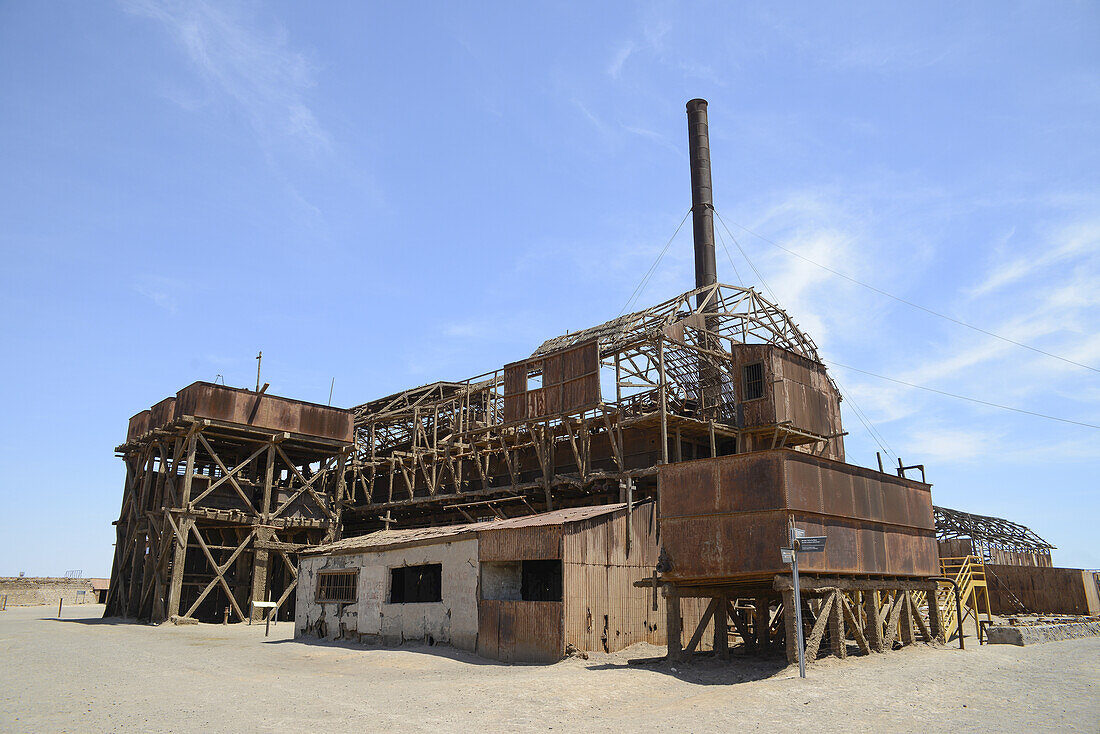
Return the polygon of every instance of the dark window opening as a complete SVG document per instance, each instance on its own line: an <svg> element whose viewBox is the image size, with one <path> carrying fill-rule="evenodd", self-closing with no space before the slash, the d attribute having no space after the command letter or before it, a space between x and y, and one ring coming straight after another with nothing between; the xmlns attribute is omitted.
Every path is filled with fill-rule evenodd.
<svg viewBox="0 0 1100 734"><path fill-rule="evenodd" d="M562 560L526 560L522 562L521 581L521 599L525 601L562 601Z"/></svg>
<svg viewBox="0 0 1100 734"><path fill-rule="evenodd" d="M322 572L318 573L318 583L316 601L321 602L337 602L348 603L356 601L356 594L358 571Z"/></svg>
<svg viewBox="0 0 1100 734"><path fill-rule="evenodd" d="M437 602L441 601L441 564L427 564L428 565L398 567L391 569L391 584L390 603L395 604Z"/></svg>
<svg viewBox="0 0 1100 734"><path fill-rule="evenodd" d="M744 400L750 400L764 398L764 371L762 362L757 363L750 364L742 366L742 371L744 395Z"/></svg>

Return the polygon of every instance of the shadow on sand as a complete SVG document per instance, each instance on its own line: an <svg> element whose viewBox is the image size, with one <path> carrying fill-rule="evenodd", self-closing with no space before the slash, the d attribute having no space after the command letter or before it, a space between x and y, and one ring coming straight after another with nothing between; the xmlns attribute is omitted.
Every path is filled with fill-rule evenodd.
<svg viewBox="0 0 1100 734"><path fill-rule="evenodd" d="M435 656L470 665L506 668L512 667L548 668L554 665L570 665L593 671L626 671L644 669L671 676L683 681L699 685L727 685L773 678L787 671L789 665L781 652L767 657L746 654L743 650L731 649L728 660L718 660L709 652L698 652L688 661L671 664L662 656L635 658L625 658L622 653L599 657L608 659L586 661L576 658L567 658L557 663L504 662L482 658L471 652L454 648L446 644L430 645L419 643L407 643L399 646L361 643L349 640L331 640L312 637L299 637L289 639L265 640L264 645L298 644L363 652L403 652Z"/></svg>
<svg viewBox="0 0 1100 734"><path fill-rule="evenodd" d="M39 620L98 626L99 625L123 625L146 626L156 626L146 622L131 618L111 617L81 617L65 618L63 614L61 618L55 616L40 617Z"/></svg>
<svg viewBox="0 0 1100 734"><path fill-rule="evenodd" d="M276 645L297 644L330 648L337 648L366 653L374 651L381 652L402 652L434 656L472 665L483 666L508 667L520 666L525 667L538 667L546 664L517 662L509 663L483 658L471 652L455 648L445 644L430 645L420 642L410 642L400 645L390 645L361 643L350 640L337 640L321 639L310 636L265 640L264 644Z"/></svg>
<svg viewBox="0 0 1100 734"><path fill-rule="evenodd" d="M685 682L700 685L728 685L762 680L777 677L787 677L782 675L789 667L785 657L781 654L762 656L748 654L742 649L733 648L730 652L728 659L720 660L711 652L697 652L687 660L673 663L662 657L633 658L624 662L612 661L587 665L586 669L605 671L626 671L640 668L671 676Z"/></svg>

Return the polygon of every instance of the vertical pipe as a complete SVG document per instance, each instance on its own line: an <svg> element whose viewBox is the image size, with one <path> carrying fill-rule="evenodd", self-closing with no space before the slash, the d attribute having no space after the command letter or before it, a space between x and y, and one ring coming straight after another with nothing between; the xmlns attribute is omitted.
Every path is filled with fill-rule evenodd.
<svg viewBox="0 0 1100 734"><path fill-rule="evenodd" d="M707 109L707 100L693 99L687 103L687 107L692 196L693 227L695 260L696 288L712 285L717 282L716 272L711 169ZM697 296L697 303L701 305L704 295Z"/></svg>

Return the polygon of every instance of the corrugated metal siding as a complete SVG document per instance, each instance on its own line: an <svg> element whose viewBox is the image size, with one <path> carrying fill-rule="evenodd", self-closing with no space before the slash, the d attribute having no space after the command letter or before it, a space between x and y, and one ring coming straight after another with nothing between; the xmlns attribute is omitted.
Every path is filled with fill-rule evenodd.
<svg viewBox="0 0 1100 734"><path fill-rule="evenodd" d="M652 589L634 587L634 582L651 576L657 557L655 505L648 503L633 510L631 550L627 555L625 537L627 526L625 509L609 517L597 518L568 525L563 540L563 594L565 609L564 641L587 651L616 651L642 641L657 645L665 644L665 598L660 598L657 612L652 610ZM685 623L695 623L703 611L694 612L694 606L688 606Z"/></svg>
<svg viewBox="0 0 1100 734"><path fill-rule="evenodd" d="M562 555L562 525L545 525L495 529L482 529L479 534L480 561L502 561L560 559Z"/></svg>
<svg viewBox="0 0 1100 734"><path fill-rule="evenodd" d="M535 602L504 600L479 600L479 627L477 653L481 656L506 662L532 662L549 663L556 662L564 657L564 644L562 636L562 602Z"/></svg>

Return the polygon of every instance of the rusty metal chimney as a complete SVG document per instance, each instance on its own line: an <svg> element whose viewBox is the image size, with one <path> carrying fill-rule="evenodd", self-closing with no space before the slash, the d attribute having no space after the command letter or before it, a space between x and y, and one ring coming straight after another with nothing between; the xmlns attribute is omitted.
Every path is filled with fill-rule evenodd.
<svg viewBox="0 0 1100 734"><path fill-rule="evenodd" d="M688 121L689 147L691 170L692 204L695 262L696 288L717 283L710 151L706 100L696 98L686 104Z"/></svg>

